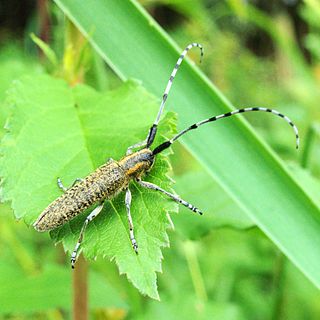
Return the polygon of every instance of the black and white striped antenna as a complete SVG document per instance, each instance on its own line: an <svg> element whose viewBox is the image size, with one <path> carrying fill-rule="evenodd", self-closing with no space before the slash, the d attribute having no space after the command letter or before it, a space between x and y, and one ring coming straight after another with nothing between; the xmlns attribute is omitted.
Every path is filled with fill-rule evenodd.
<svg viewBox="0 0 320 320"><path fill-rule="evenodd" d="M180 138L183 135L191 130L195 129L204 124L222 119L240 113L259 111L272 113L273 114L284 119L293 129L295 133L296 143L296 148L300 147L299 146L299 135L298 130L295 124L285 115L276 110L262 107L253 107L249 108L243 108L239 109L216 116L203 120L192 125L181 131L171 139L166 141L154 149L153 154L159 153L170 146L173 142ZM190 49L197 46L200 50L200 64L204 55L204 51L202 45L198 43L190 43L184 50L179 57L175 66L171 74L164 92L158 113L155 120L148 133L148 135L145 141L138 144L132 147L144 145L148 148L151 146L155 138L157 131L157 127L164 109L165 104L172 86L173 81L182 62Z"/></svg>
<svg viewBox="0 0 320 320"><path fill-rule="evenodd" d="M179 139L182 135L207 123L212 122L240 113L259 111L272 113L284 119L293 129L295 134L296 142L296 147L298 150L299 144L299 136L298 129L294 123L287 116L282 114L276 110L262 107L253 107L249 108L245 108L239 109L226 113L203 120L192 125L181 131L172 138L164 142L158 146L153 150L153 154L155 155L170 147L173 142Z"/></svg>
<svg viewBox="0 0 320 320"><path fill-rule="evenodd" d="M156 118L153 124L148 133L147 140L146 147L149 148L153 142L155 138L157 130L157 127L164 109L165 104L169 93L174 79L179 68L183 60L191 48L196 47L200 48L201 53L200 54L200 64L201 62L203 57L204 51L202 46L198 43L190 43L184 50L177 61L177 62L171 74L164 92L158 113Z"/></svg>

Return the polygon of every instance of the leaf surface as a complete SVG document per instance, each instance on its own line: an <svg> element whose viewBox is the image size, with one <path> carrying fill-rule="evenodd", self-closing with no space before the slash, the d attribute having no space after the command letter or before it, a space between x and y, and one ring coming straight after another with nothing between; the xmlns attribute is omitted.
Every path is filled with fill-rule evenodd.
<svg viewBox="0 0 320 320"><path fill-rule="evenodd" d="M69 187L76 177L84 177L106 161L110 157L118 159L124 155L128 146L144 139L156 113L158 104L154 98L135 82L128 82L115 91L103 94L83 85L70 89L64 81L45 76L31 78L27 77L15 82L9 93L9 100L12 106L12 116L9 121L7 131L2 141L1 153L5 156L1 159L1 175L3 179L1 192L3 200L12 201L12 207L17 218L22 218L29 224L33 223L46 206L61 194L56 182L57 177L61 177L64 184ZM130 240L123 193L119 194L112 202L107 202L99 216L89 224L82 247L85 255L90 258L102 256L115 260L121 273L125 273L130 280L142 293L158 299L156 283L156 272L161 271L162 247L168 246L166 211L176 211L176 204L153 191L143 190L134 183L130 187L132 194L132 213L136 239L139 246L139 255L134 254ZM90 209L61 227L50 232L55 241L62 241L69 253L74 247L84 220ZM167 177L170 167L165 156L160 155L156 160L154 167L146 179L170 190L171 180ZM163 120L156 143L163 141L163 134L173 135L175 117L171 114Z"/></svg>
<svg viewBox="0 0 320 320"><path fill-rule="evenodd" d="M29 57L25 56L20 48L12 45L4 47L0 49L0 67L1 71L0 84L0 136L2 136L4 132L3 128L8 114L8 110L7 106L4 101L6 97L6 93L12 81L24 75L38 74L41 73L42 69L37 63Z"/></svg>

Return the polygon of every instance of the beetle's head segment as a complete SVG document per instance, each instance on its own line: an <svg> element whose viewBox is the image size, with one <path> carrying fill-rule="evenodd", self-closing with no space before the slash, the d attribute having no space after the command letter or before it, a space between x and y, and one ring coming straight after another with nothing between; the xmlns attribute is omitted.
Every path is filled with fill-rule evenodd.
<svg viewBox="0 0 320 320"><path fill-rule="evenodd" d="M134 178L138 178L142 175L147 172L152 168L154 161L154 156L151 150L147 148L138 151L127 156L126 156L119 161L119 163L125 171L127 175Z"/></svg>

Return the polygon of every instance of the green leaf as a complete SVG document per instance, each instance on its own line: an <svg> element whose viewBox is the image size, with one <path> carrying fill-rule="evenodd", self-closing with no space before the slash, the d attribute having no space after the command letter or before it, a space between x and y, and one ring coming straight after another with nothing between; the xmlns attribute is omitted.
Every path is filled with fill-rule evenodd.
<svg viewBox="0 0 320 320"><path fill-rule="evenodd" d="M308 192L313 195L313 199L317 204L320 208L320 200L319 196L320 192L320 184L319 180L312 176L310 172L306 169L301 167L294 163L289 163L289 168L291 172L296 178L300 185L306 189L308 189Z"/></svg>
<svg viewBox="0 0 320 320"><path fill-rule="evenodd" d="M240 116L204 127L185 136L181 141L204 166L211 177L215 179L231 197L266 234L316 286L320 287L320 215L319 210L306 189L301 188L279 159L261 140ZM181 51L155 22L135 1L97 0L93 1L55 0L58 5L86 36L90 33L89 42L122 79L135 78L142 80L145 87L156 96L161 97L171 71ZM231 105L197 68L185 62L178 74L168 101L168 108L173 108L179 115L181 128L208 117L231 110ZM273 119L276 125L286 125L279 119ZM268 117L265 113L254 117ZM294 136L292 136L292 147L294 147ZM191 43L197 39L190 39Z"/></svg>
<svg viewBox="0 0 320 320"><path fill-rule="evenodd" d="M103 94L83 85L70 89L64 81L51 78L47 76L27 78L15 82L9 93L9 100L13 106L7 134L3 137L1 152L4 156L1 161L2 191L2 200L12 201L12 207L17 218L23 218L30 225L48 204L61 194L56 182L57 177L61 177L65 185L71 185L75 178L86 176L110 157L118 159L124 155L127 147L144 139L157 111L158 102L137 83L128 82L115 91ZM136 255L131 245L123 193L106 204L101 214L89 224L82 247L85 255L90 258L97 256L105 256L116 261L121 273L125 273L130 281L144 294L157 299L156 272L161 271L161 247L168 246L166 211L176 211L176 204L153 191L146 191L134 184L131 186L132 196L132 213L136 237L139 247L139 255ZM55 241L62 241L69 253L74 247L88 211L78 216L74 220L51 232ZM170 190L171 180L167 177L170 167L165 156L161 156L156 159L155 166L146 179ZM173 114L162 121L156 143L163 141L163 134L173 135Z"/></svg>
<svg viewBox="0 0 320 320"><path fill-rule="evenodd" d="M12 81L19 77L23 75L30 74L28 75L35 74L42 72L42 68L38 65L29 57L25 56L20 48L14 45L10 45L5 47L1 49L0 54L0 67L1 71L0 84L0 136L2 136L4 132L3 128L9 112L4 102L6 95L6 91L9 87Z"/></svg>

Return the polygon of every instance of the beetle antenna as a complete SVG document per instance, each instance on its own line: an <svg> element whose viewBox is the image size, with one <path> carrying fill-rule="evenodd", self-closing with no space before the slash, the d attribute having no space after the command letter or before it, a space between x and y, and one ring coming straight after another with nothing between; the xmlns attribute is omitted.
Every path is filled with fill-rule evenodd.
<svg viewBox="0 0 320 320"><path fill-rule="evenodd" d="M158 124L164 108L166 101L172 85L173 81L180 66L183 60L191 48L196 47L200 48L201 52L200 57L200 64L201 62L203 57L204 51L202 45L198 43L190 43L184 50L178 59L176 64L171 74L164 92L158 113L156 118L148 133L147 139L147 143L146 147L149 148L153 142L155 138Z"/></svg>
<svg viewBox="0 0 320 320"><path fill-rule="evenodd" d="M159 153L171 146L172 143L178 139L183 135L191 130L195 129L202 125L207 123L212 122L240 113L259 111L268 112L278 116L284 119L293 129L295 133L296 143L297 150L299 146L299 136L298 129L294 123L287 116L282 114L276 110L260 107L252 107L250 108L245 108L239 109L226 113L206 119L196 123L192 125L181 131L171 139L166 141L158 146L152 151L154 155Z"/></svg>

